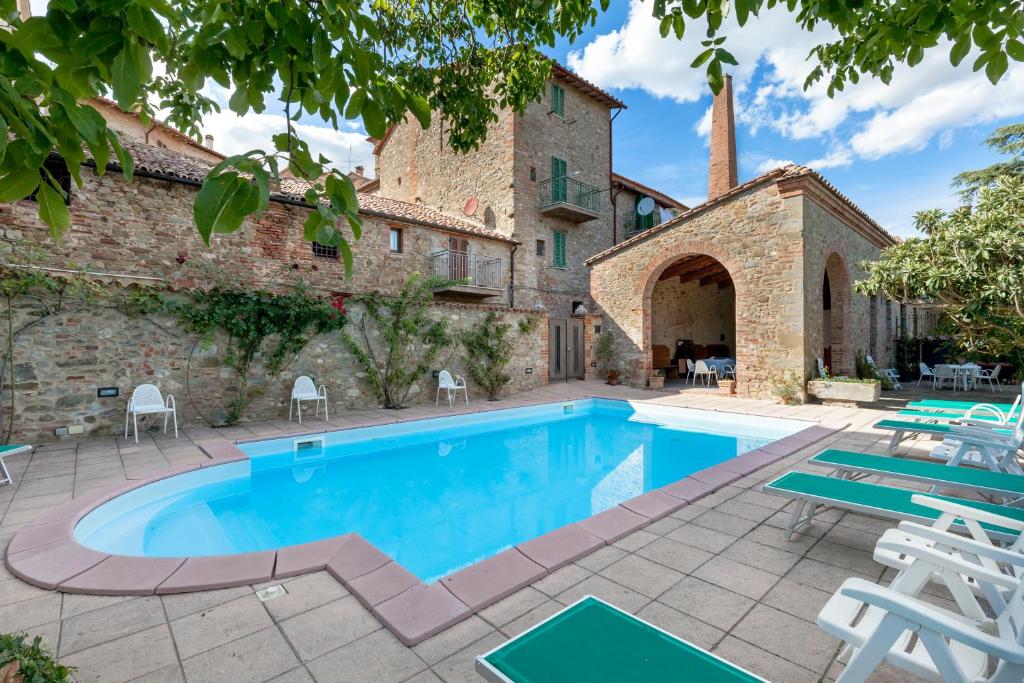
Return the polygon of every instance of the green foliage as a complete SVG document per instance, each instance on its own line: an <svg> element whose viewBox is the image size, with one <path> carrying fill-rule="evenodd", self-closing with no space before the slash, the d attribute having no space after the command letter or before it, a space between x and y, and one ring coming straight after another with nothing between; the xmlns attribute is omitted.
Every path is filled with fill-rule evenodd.
<svg viewBox="0 0 1024 683"><path fill-rule="evenodd" d="M515 341L510 335L512 328L510 324L500 321L499 316L493 311L488 313L480 324L462 332L459 336L463 349L463 359L473 380L486 391L489 400L497 400L501 391L513 378L504 371L515 349ZM518 327L521 336L527 336L536 330L540 318L535 316L520 320Z"/></svg>
<svg viewBox="0 0 1024 683"><path fill-rule="evenodd" d="M204 91L209 81L231 90L228 108L240 115L277 108L287 119L270 148L230 157L211 172L195 203L195 219L204 241L213 233L235 231L245 216L266 208L271 182L283 168L314 185L304 198L312 206L305 237L338 247L350 264L348 240L336 226L347 224L356 240L359 229L353 184L324 157L312 155L292 123L303 117L317 118L339 131L348 119L360 118L370 134L378 138L409 113L425 127L438 115L454 149L478 148L499 107L522 108L542 95L551 64L534 48L573 39L596 20L599 8L580 0L498 3L452 0L425 3L408 0L305 2L249 0L198 0L182 3L94 0L48 3L46 14L22 21L13 0L0 0L0 19L11 27L0 35L0 200L14 202L39 188L39 211L56 238L66 230L70 221L58 184L43 165L53 150L64 158L78 187L86 148L102 174L113 153L129 178L134 163L104 119L83 101L108 95L125 111L137 110L147 126L157 109L167 112L166 122L199 139L203 116L220 108Z"/></svg>
<svg viewBox="0 0 1024 683"><path fill-rule="evenodd" d="M776 374L772 381L773 392L781 402L787 405L797 405L803 403L803 397L804 385L803 378L795 371L791 370Z"/></svg>
<svg viewBox="0 0 1024 683"><path fill-rule="evenodd" d="M594 350L595 356L598 362L600 370L606 373L616 370L615 364L616 356L616 352L614 336L611 332L602 332L597 338Z"/></svg>
<svg viewBox="0 0 1024 683"><path fill-rule="evenodd" d="M996 153L1011 157L1006 161L998 162L984 168L963 172L954 177L953 185L961 189L961 195L965 201L972 202L981 188L993 185L998 177L1005 175L1024 176L1024 122L997 128L983 143Z"/></svg>
<svg viewBox="0 0 1024 683"><path fill-rule="evenodd" d="M878 260L861 264L868 276L855 284L856 291L864 295L880 294L892 299L939 311L944 319L944 326L959 349L968 352L1007 357L1020 368L1024 351L1024 176L1002 176L991 186L980 189L975 205L948 212L933 210L919 212L914 221L925 237L914 237L886 249Z"/></svg>
<svg viewBox="0 0 1024 683"><path fill-rule="evenodd" d="M721 35L724 19L733 11L740 27L765 9L784 7L793 13L794 20L803 30L811 31L821 24L833 29L838 38L812 48L810 56L817 61L804 83L806 88L828 75L828 96L858 82L862 76L872 76L889 84L897 62L913 67L921 62L927 50L945 49L950 44L950 60L956 67L976 48L977 56L972 65L974 71L984 70L991 83L997 83L1005 73L1011 60L1024 62L1024 16L1019 3L1002 0L956 0L940 2L933 0L905 0L901 2L819 2L815 0L654 0L654 16L660 20L661 35L683 39L688 25L699 22L706 38L702 43L704 49L690 66L697 68L705 65L711 89L718 93L724 82L722 65L736 65L736 59L724 48L725 36Z"/></svg>
<svg viewBox="0 0 1024 683"><path fill-rule="evenodd" d="M218 286L208 290L194 290L187 301L169 301L166 307L180 318L187 330L199 335L200 343L209 344L218 331L228 336L223 362L237 374L237 387L234 397L226 408L224 424L232 424L241 419L247 406L270 384L264 381L256 390L248 387L250 367L259 353L267 379L276 377L305 347L314 336L342 328L346 322L345 314L328 299L314 295L302 285L296 285L290 292L281 294L260 290L237 289Z"/></svg>
<svg viewBox="0 0 1024 683"><path fill-rule="evenodd" d="M385 408L402 409L414 384L430 371L440 352L454 344L454 339L445 320L432 318L429 314L433 301L433 290L445 284L447 280L435 278L425 278L418 273L413 273L406 279L398 296L390 297L375 292L354 297L352 302L363 307L363 315L352 320L353 333L342 329L341 338L344 345L364 369L378 399Z"/></svg>
<svg viewBox="0 0 1024 683"><path fill-rule="evenodd" d="M28 636L24 633L0 635L0 667L17 661L19 675L25 683L64 683L71 680L74 667L58 664L42 645L42 638L38 635L28 642Z"/></svg>

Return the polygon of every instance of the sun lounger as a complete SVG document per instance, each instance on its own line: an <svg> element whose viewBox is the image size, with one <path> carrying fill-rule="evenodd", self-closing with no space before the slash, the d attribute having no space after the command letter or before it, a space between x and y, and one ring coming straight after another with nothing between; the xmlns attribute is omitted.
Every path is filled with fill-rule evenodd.
<svg viewBox="0 0 1024 683"><path fill-rule="evenodd" d="M967 467L952 467L947 464L914 459L830 449L811 457L808 463L831 468L843 478L854 479L869 475L906 480L938 487L946 487L999 496L1010 501L1024 497L1024 477L1019 475Z"/></svg>
<svg viewBox="0 0 1024 683"><path fill-rule="evenodd" d="M961 429L960 425L922 422L907 420L884 419L874 424L874 429L891 430L893 434L889 446L890 452L894 451L902 441L910 435L925 434L936 436L956 438L956 430ZM1013 430L1000 428L987 428L998 434L1011 435Z"/></svg>
<svg viewBox="0 0 1024 683"><path fill-rule="evenodd" d="M577 681L591 683L634 681L689 681L705 683L768 683L764 679L734 665L719 657L592 596L587 596L509 641L476 659L476 669L484 679L493 683L568 683Z"/></svg>
<svg viewBox="0 0 1024 683"><path fill-rule="evenodd" d="M0 482L0 484L7 484L13 481L4 459L8 456L32 450L33 446L22 444L10 444L8 445L0 445L0 468L3 478Z"/></svg>
<svg viewBox="0 0 1024 683"><path fill-rule="evenodd" d="M929 525L941 516L941 511L913 502L913 495L923 495L917 491L877 484L799 472L789 472L764 485L762 491L799 501L792 513L790 524L784 535L787 540L800 528L811 521L819 506L834 507L889 519L913 521ZM923 494L970 508L1024 521L1024 509L934 494ZM981 524L990 537L1013 542L1019 534L1014 530L992 524ZM954 528L964 526L957 523Z"/></svg>
<svg viewBox="0 0 1024 683"><path fill-rule="evenodd" d="M965 412L980 404L978 402L962 401L926 400L909 402L906 407L916 409L923 409L946 412ZM993 403L986 403L995 407L1004 413L1015 412L1017 404Z"/></svg>
<svg viewBox="0 0 1024 683"><path fill-rule="evenodd" d="M948 422L961 421L966 419L975 420L988 423L1002 422L999 416L992 414L976 414L967 418L965 413L956 412L958 413L927 410L919 410L906 409L898 411L898 415L905 418L913 418L925 421L937 421Z"/></svg>

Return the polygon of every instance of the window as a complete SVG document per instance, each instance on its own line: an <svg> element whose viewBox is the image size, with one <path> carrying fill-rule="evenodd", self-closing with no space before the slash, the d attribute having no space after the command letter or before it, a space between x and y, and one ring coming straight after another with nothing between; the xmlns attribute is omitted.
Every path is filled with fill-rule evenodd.
<svg viewBox="0 0 1024 683"><path fill-rule="evenodd" d="M339 257L338 247L334 246L325 245L315 241L312 244L312 254L316 257L335 259Z"/></svg>
<svg viewBox="0 0 1024 683"><path fill-rule="evenodd" d="M553 83L551 86L551 113L555 114L556 116L564 118L564 106L565 90L560 86Z"/></svg>
<svg viewBox="0 0 1024 683"><path fill-rule="evenodd" d="M553 266L556 268L566 268L566 232L557 230L553 232L553 241L554 245L553 252Z"/></svg>
<svg viewBox="0 0 1024 683"><path fill-rule="evenodd" d="M65 205L70 206L71 202L71 175L63 159L57 158L49 158L43 163L45 167L64 193L64 201ZM36 197L38 190L36 190L24 199L30 201L37 201ZM41 171L40 174L43 179L43 182L47 182L47 177L45 173Z"/></svg>
<svg viewBox="0 0 1024 683"><path fill-rule="evenodd" d="M546 252L546 244L544 240L538 239L536 242L536 256L544 256Z"/></svg>
<svg viewBox="0 0 1024 683"><path fill-rule="evenodd" d="M389 240L390 250L393 253L403 253L403 230L396 228L391 228Z"/></svg>
<svg viewBox="0 0 1024 683"><path fill-rule="evenodd" d="M551 157L551 202L565 202L567 199L567 181L566 177L567 171L567 165L564 160L556 157Z"/></svg>

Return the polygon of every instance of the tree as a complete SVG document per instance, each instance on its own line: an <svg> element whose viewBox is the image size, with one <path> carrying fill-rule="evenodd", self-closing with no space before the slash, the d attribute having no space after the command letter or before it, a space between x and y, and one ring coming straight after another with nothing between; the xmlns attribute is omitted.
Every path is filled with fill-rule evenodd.
<svg viewBox="0 0 1024 683"><path fill-rule="evenodd" d="M81 187L81 165L91 162L101 174L113 153L130 179L134 163L100 115L82 101L109 94L124 111L137 111L146 123L160 110L169 124L199 138L203 116L219 108L204 88L209 81L231 90L228 107L239 114L266 111L271 102L286 114L287 127L273 137L273 148L232 156L212 169L194 203L195 222L202 237L238 230L245 218L266 208L272 183L283 168L311 184L303 199L310 207L304 237L338 248L351 269L350 239L361 235L353 184L323 156L314 157L291 123L305 115L339 128L344 119L360 118L371 136L382 138L388 127L411 115L426 127L438 115L454 150L478 148L499 107L520 110L543 94L551 63L536 48L554 46L558 37L571 42L595 21L599 10L588 0L433 0L378 0L368 3L357 0L190 0L174 3L157 0L51 0L46 15L22 20L12 0L0 0L0 18L11 30L0 29L0 201L15 201L36 193L40 217L57 238L71 225L62 187L45 163L52 152L63 157L76 184ZM943 39L951 42L950 60L958 65L977 47L973 68L997 83L1012 60L1024 60L1024 19L1019 0L866 0L857 3L785 0L796 21L806 31L825 23L841 36L812 50L817 63L808 75L807 86L829 75L829 95L866 75L888 81L897 62L915 65ZM725 15L735 12L739 25L783 0L655 0L652 7L664 33L683 39L688 22L704 19L705 50L691 65L705 68L713 91L721 89L723 64L736 64L720 33Z"/></svg>
<svg viewBox="0 0 1024 683"><path fill-rule="evenodd" d="M515 349L515 340L511 335L512 325L506 322L501 322L497 314L491 310L479 325L462 332L459 338L464 350L463 359L473 380L485 390L490 401L498 400L501 390L512 381L512 377L504 371ZM531 317L521 321L519 325L519 334L525 336L533 332L539 323L538 317Z"/></svg>
<svg viewBox="0 0 1024 683"><path fill-rule="evenodd" d="M984 142L986 146L1000 154L1010 156L1009 160L995 163L985 168L963 172L954 177L953 186L961 188L961 196L968 202L972 201L980 188L992 185L998 177L1003 175L1024 176L1024 122L997 128Z"/></svg>
<svg viewBox="0 0 1024 683"><path fill-rule="evenodd" d="M363 315L351 317L351 325L355 330L355 334L343 329L340 334L342 342L366 372L368 380L385 409L402 409L415 383L431 370L432 364L441 351L452 346L454 339L445 320L432 318L429 313L433 300L433 290L448 281L436 278L425 278L418 273L412 273L407 279L397 297L385 296L375 292L353 297L352 302L363 307Z"/></svg>
<svg viewBox="0 0 1024 683"><path fill-rule="evenodd" d="M916 227L925 234L887 248L877 261L862 263L868 277L855 284L856 291L866 295L880 294L892 299L936 310L942 314L947 329L959 347L967 351L1008 357L1019 367L1024 367L1024 176L1000 176L991 185L980 188L974 207L964 207L948 213L938 210L921 211L915 217Z"/></svg>

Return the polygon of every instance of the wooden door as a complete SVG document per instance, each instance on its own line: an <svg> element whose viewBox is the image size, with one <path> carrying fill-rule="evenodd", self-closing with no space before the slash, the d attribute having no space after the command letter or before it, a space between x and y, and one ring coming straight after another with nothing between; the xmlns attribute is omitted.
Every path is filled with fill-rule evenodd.
<svg viewBox="0 0 1024 683"><path fill-rule="evenodd" d="M563 380L567 377L566 358L567 334L567 319L550 319L549 324L549 380Z"/></svg>
<svg viewBox="0 0 1024 683"><path fill-rule="evenodd" d="M449 236L449 278L452 280L461 280L469 277L469 266L468 239L455 236Z"/></svg>

